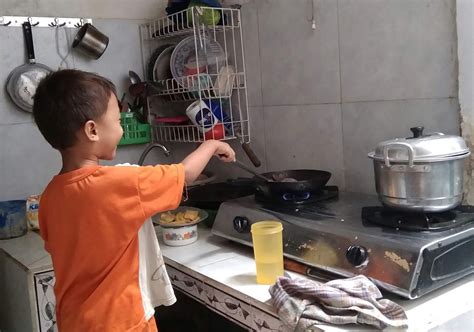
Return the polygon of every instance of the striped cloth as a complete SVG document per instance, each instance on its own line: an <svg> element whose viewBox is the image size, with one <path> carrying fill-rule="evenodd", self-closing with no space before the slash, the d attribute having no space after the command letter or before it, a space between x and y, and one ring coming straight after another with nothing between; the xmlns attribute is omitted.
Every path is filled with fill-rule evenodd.
<svg viewBox="0 0 474 332"><path fill-rule="evenodd" d="M293 331L308 331L316 324L326 323L331 324L367 324L382 330L387 327L396 328L407 328L407 317L402 307L387 299L382 299L382 295L377 287L366 277L361 274L352 278L335 280L322 284L306 279L293 279L285 277L279 277L274 285L269 289L274 305L281 320Z"/></svg>

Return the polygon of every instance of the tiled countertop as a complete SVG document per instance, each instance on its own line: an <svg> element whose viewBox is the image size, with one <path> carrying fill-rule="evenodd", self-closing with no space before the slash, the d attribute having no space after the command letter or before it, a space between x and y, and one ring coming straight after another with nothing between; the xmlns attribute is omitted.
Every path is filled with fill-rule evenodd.
<svg viewBox="0 0 474 332"><path fill-rule="evenodd" d="M157 233L165 260L167 264L199 280L213 285L218 289L222 289L236 298L246 302L266 312L276 314L271 304L271 298L268 290L269 286L256 284L255 263L253 258L252 249L212 235L208 228L199 227L199 238L197 242L186 246L178 247L171 247L164 244L158 226ZM415 300L405 300L395 295L385 294L384 296L400 304L406 311L409 321L409 331L426 331L436 328L440 331L474 331L474 276L472 275ZM324 326L318 326L324 331L337 331L342 329L335 326ZM362 326L344 326L343 330L352 329L362 330ZM306 277L295 273L288 272L291 277Z"/></svg>
<svg viewBox="0 0 474 332"><path fill-rule="evenodd" d="M192 244L181 247L171 247L162 243L159 227L156 228L163 254L168 265L180 271L227 293L240 300L250 304L262 311L277 316L271 304L267 286L255 284L255 265L252 253L252 249L212 235L209 229L199 226L199 240ZM450 285L415 300L406 300L396 296L388 294L386 296L404 307L408 316L410 331L426 331L432 329L439 331L474 331L474 276L472 275ZM43 242L38 234L30 231L27 235L14 239L0 241L0 248L24 267L32 272L43 271L52 269L51 259L48 253L43 249ZM319 327L326 331L336 331L341 329L335 326L324 326ZM352 329L362 330L362 326L344 326L343 330ZM287 272L292 277L305 277L295 273Z"/></svg>

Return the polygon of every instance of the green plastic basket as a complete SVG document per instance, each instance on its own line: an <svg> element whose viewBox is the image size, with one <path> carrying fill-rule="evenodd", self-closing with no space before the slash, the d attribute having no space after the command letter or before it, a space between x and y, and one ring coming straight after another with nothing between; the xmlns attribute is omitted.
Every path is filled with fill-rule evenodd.
<svg viewBox="0 0 474 332"><path fill-rule="evenodd" d="M123 135L120 141L119 140L119 145L142 144L151 142L151 128L149 124L140 123L136 117L136 114L132 112L125 112L121 114L121 125L123 129Z"/></svg>

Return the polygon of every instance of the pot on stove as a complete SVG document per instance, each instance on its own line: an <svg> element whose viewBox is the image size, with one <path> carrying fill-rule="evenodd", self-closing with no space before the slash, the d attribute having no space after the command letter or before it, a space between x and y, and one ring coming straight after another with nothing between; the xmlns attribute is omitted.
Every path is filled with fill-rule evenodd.
<svg viewBox="0 0 474 332"><path fill-rule="evenodd" d="M463 196L463 177L466 158L471 154L462 137L439 133L423 134L424 127L409 128L413 133L413 137L393 139L379 143L374 151L368 154L369 158L373 159L376 189L380 201L386 206L392 208L411 211L440 212L454 208L461 203Z"/></svg>

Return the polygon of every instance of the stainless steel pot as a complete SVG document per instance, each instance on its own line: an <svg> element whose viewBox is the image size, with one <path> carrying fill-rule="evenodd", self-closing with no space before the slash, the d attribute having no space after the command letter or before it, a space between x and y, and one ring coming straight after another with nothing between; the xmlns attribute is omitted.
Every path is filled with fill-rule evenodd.
<svg viewBox="0 0 474 332"><path fill-rule="evenodd" d="M100 58L105 51L109 43L109 39L106 35L102 33L90 23L86 23L80 28L75 37L72 47L79 50L83 53L95 59Z"/></svg>
<svg viewBox="0 0 474 332"><path fill-rule="evenodd" d="M470 153L463 139L458 136L445 135L441 133L423 135L423 127L411 128L414 137L400 138L379 143L374 151L368 154L369 158L373 159L376 188L380 201L385 205L391 208L413 211L440 212L454 208L461 203L463 196L463 178L465 162Z"/></svg>

